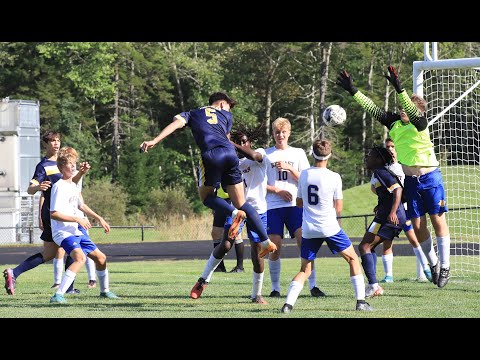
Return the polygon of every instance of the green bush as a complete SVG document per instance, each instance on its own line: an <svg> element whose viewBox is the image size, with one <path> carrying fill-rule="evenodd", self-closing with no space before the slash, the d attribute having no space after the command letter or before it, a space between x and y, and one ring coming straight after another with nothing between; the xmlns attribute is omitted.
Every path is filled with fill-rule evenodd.
<svg viewBox="0 0 480 360"><path fill-rule="evenodd" d="M85 203L93 210L107 221L111 226L113 225L117 226L126 225L127 222L125 216L128 200L128 196L125 190L119 185L113 184L106 178L93 181L84 187L82 193Z"/></svg>
<svg viewBox="0 0 480 360"><path fill-rule="evenodd" d="M154 222L159 220L164 221L173 216L189 217L193 215L193 211L192 206L188 199L185 195L185 191L183 187L171 188L173 187L167 187L163 189L155 189L150 192L149 197L149 202L144 206L145 213L143 214Z"/></svg>

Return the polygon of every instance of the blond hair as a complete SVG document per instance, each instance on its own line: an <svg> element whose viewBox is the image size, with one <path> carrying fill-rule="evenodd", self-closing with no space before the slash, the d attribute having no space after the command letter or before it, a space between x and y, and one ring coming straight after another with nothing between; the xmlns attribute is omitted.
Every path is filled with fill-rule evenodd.
<svg viewBox="0 0 480 360"><path fill-rule="evenodd" d="M285 128L289 131L291 131L291 125L290 121L286 118L278 117L272 124L272 130L275 130L276 128L280 129L284 129Z"/></svg>
<svg viewBox="0 0 480 360"><path fill-rule="evenodd" d="M57 165L59 169L68 164L69 163L75 163L79 160L79 156L77 152L74 148L70 147L62 147L58 152L57 161Z"/></svg>

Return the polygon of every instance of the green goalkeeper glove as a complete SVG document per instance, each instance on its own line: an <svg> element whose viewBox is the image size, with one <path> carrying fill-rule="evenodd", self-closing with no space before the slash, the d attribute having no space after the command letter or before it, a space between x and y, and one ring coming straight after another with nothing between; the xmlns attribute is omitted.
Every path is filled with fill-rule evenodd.
<svg viewBox="0 0 480 360"><path fill-rule="evenodd" d="M397 93L401 93L403 90L395 68L393 66L389 66L388 69L390 76L389 75L385 75L385 77L393 86L397 92Z"/></svg>
<svg viewBox="0 0 480 360"><path fill-rule="evenodd" d="M349 74L344 70L340 71L340 72L336 82L337 86L338 85L347 91L353 96L358 90L357 89L353 84L353 82Z"/></svg>

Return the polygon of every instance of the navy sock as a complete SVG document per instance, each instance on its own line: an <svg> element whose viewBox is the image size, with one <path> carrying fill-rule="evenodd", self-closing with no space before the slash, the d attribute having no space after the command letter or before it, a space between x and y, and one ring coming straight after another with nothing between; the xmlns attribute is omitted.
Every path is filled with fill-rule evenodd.
<svg viewBox="0 0 480 360"><path fill-rule="evenodd" d="M231 216L232 213L235 209L235 207L227 202L223 199L214 195L208 195L203 203L203 204L216 212L217 212L226 216Z"/></svg>
<svg viewBox="0 0 480 360"><path fill-rule="evenodd" d="M268 239L268 236L266 230L258 213L249 203L245 203L239 210L242 210L246 213L247 217L247 223L250 228L259 235L261 241L264 241Z"/></svg>
<svg viewBox="0 0 480 360"><path fill-rule="evenodd" d="M25 260L15 268L13 270L13 275L15 279L19 276L24 272L28 271L44 263L44 261L43 257L41 253L38 253L31 256Z"/></svg>
<svg viewBox="0 0 480 360"><path fill-rule="evenodd" d="M65 263L65 271L67 270L70 265L74 262L72 258L69 256L67 256ZM70 286L67 290L67 292L72 291L74 288L74 282L72 282L72 284Z"/></svg>
<svg viewBox="0 0 480 360"><path fill-rule="evenodd" d="M374 261L374 257L372 253L367 253L361 256L362 264L363 269L366 276L369 284L373 284L378 282L376 276L376 269Z"/></svg>

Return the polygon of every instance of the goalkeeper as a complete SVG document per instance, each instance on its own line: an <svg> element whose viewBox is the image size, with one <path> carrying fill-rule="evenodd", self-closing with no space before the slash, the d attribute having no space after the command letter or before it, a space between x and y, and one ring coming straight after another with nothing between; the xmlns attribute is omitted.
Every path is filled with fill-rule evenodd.
<svg viewBox="0 0 480 360"><path fill-rule="evenodd" d="M435 155L433 144L430 139L427 120L424 114L426 107L426 101L415 93L410 97L402 87L396 70L393 66L389 66L386 78L395 88L401 107L399 113L383 110L354 86L351 76L344 69L340 72L336 83L351 94L356 102L360 104L372 117L388 128L390 137L396 145L399 161L405 174L405 180L404 184L408 207L407 215L411 220L417 237L430 264L433 283L442 289L447 283L450 276L450 236L445 214L448 210L446 203L442 174L438 167L439 163ZM427 227L426 213L429 214L436 235L439 254L439 261L432 266L434 252L431 235Z"/></svg>

